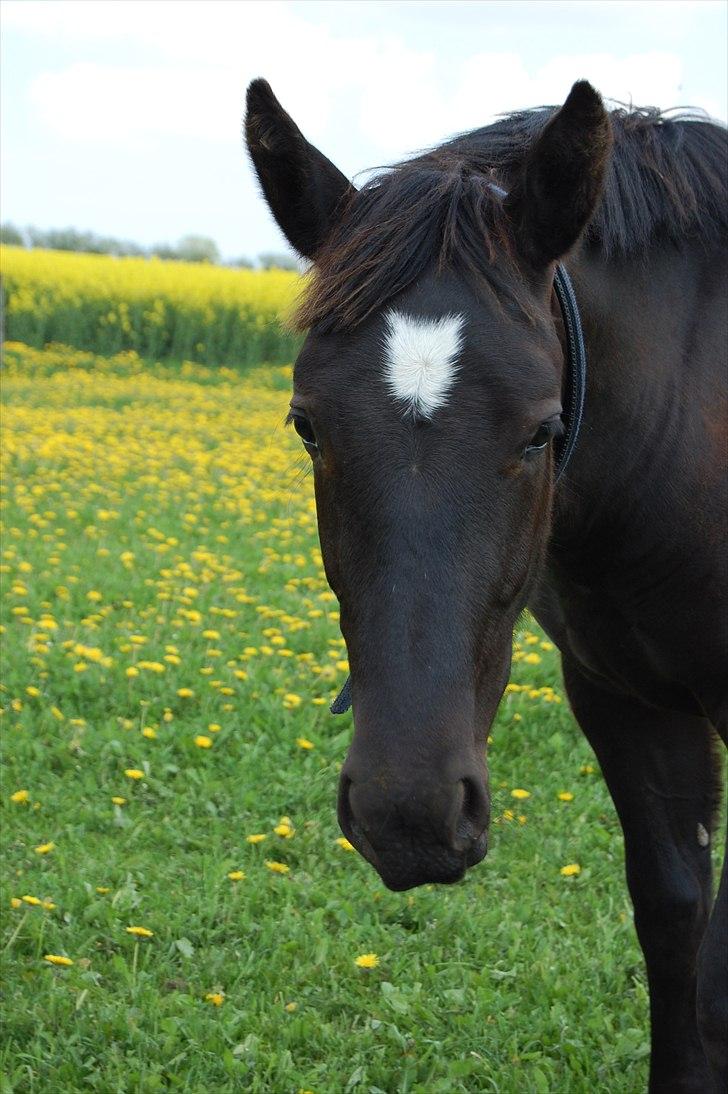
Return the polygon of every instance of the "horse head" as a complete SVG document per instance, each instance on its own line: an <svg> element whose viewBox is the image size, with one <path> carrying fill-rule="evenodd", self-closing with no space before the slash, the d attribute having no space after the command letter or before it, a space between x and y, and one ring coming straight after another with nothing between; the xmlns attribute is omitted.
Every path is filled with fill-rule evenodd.
<svg viewBox="0 0 728 1094"><path fill-rule="evenodd" d="M611 144L610 122L598 95L587 82L576 83L562 108L544 115L539 134L497 175L473 134L398 165L356 190L336 167L307 141L263 80L249 86L246 130L249 152L270 209L291 245L314 264L298 321L308 333L294 368L294 388L289 418L312 462L321 548L328 582L338 599L351 672L355 732L341 775L338 812L342 830L392 889L457 880L486 854L490 808L486 759L486 738L509 676L513 627L537 581L548 540L553 492L553 442L561 431L564 342L553 307L554 265L575 247L599 199Z"/></svg>

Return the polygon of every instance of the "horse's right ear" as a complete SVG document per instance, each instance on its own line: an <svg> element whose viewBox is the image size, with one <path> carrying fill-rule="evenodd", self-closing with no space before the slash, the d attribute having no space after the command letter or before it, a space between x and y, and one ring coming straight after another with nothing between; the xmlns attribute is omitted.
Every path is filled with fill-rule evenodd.
<svg viewBox="0 0 728 1094"><path fill-rule="evenodd" d="M248 150L267 202L279 226L294 249L307 258L313 259L332 228L337 210L355 190L344 175L321 153L309 143L278 101L266 80L256 79L248 86L246 107L245 132Z"/></svg>

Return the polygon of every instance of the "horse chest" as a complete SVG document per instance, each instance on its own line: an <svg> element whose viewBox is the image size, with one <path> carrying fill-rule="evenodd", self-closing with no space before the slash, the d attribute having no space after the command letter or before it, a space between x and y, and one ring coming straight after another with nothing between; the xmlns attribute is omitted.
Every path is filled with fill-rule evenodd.
<svg viewBox="0 0 728 1094"><path fill-rule="evenodd" d="M586 587L571 584L565 589L546 585L541 589L533 609L541 623L563 652L569 652L588 674L613 690L636 695L652 705L694 713L699 711L699 706L689 688L681 681L679 667L674 661L673 653L659 639L636 625L609 598Z"/></svg>

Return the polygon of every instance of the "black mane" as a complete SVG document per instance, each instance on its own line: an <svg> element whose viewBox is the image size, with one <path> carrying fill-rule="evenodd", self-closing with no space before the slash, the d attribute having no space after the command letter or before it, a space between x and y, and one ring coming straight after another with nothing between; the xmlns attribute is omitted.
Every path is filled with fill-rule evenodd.
<svg viewBox="0 0 728 1094"><path fill-rule="evenodd" d="M453 268L474 284L492 289L499 298L518 304L518 280L508 274L513 242L502 203L488 182L508 188L534 141L557 108L544 107L509 114L490 126L466 133L379 173L355 193L332 235L318 255L312 277L295 318L299 329L314 327L321 332L352 329L434 265ZM728 229L726 171L728 147L725 127L690 113L667 115L654 108L611 110L615 146L600 203L585 235L587 245L599 247L606 257L639 253L658 237L678 244L690 239L713 241Z"/></svg>

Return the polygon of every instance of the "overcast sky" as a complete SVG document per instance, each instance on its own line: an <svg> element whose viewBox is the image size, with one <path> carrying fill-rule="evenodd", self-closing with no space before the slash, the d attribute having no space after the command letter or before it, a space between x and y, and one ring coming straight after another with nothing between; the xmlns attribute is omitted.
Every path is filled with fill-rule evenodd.
<svg viewBox="0 0 728 1094"><path fill-rule="evenodd" d="M45 227L73 226L150 244L192 232L212 236L227 257L284 249L283 240L260 198L240 138L244 89L252 77L265 76L304 132L351 177L369 167L387 163L458 131L482 125L508 109L562 101L575 78L589 78L606 97L667 108L688 103L726 120L728 6L721 0L678 2L611 0L426 2L230 0L5 0L2 7L2 220Z"/></svg>

